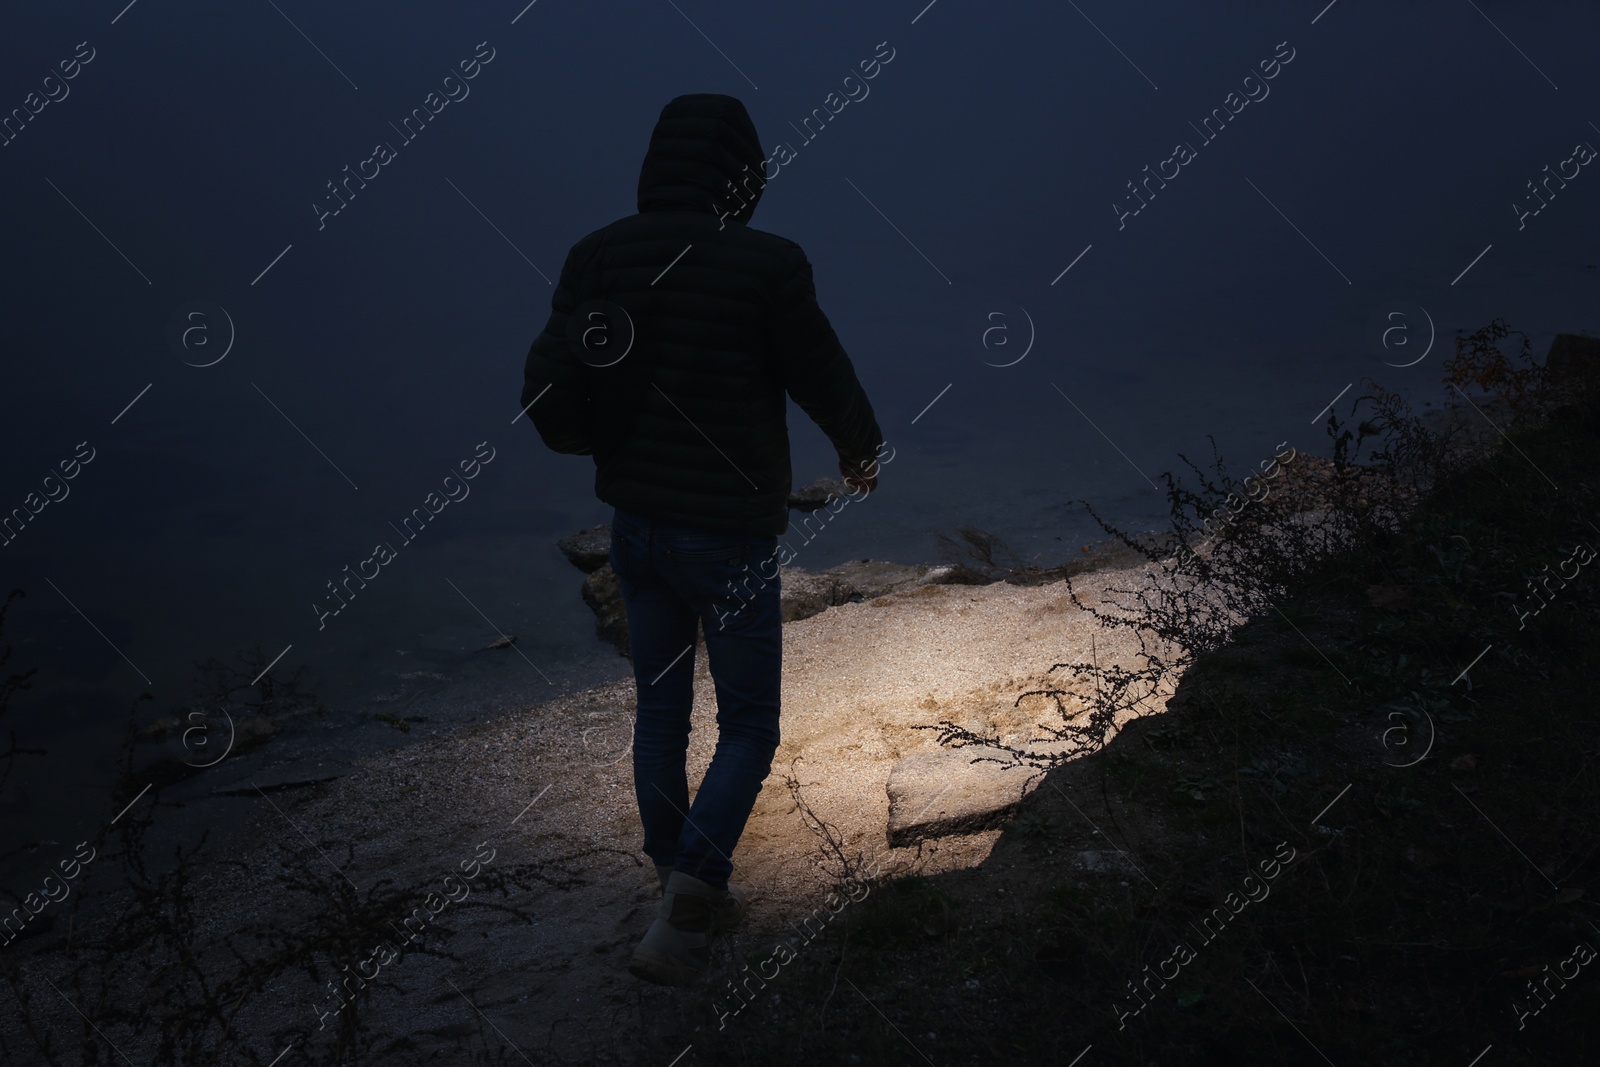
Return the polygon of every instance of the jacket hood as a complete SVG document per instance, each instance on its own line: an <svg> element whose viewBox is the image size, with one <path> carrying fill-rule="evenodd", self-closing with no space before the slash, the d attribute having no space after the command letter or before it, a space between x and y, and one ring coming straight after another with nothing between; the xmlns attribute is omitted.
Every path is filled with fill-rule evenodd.
<svg viewBox="0 0 1600 1067"><path fill-rule="evenodd" d="M748 223L766 182L760 145L754 124L740 99L722 94L691 94L678 96L665 105L654 128L641 170L638 188L638 210L704 210Z"/></svg>

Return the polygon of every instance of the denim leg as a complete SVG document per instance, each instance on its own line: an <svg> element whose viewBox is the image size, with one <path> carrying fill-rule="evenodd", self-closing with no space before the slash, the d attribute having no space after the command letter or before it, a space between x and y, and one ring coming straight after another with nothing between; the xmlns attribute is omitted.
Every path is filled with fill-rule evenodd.
<svg viewBox="0 0 1600 1067"><path fill-rule="evenodd" d="M731 857L769 768L779 740L782 653L780 588L775 564L776 538L727 535L670 525L618 512L613 521L613 559L626 604L639 698L634 738L635 785L645 832L645 851L654 860L721 888L732 871ZM685 764L693 690L695 622L703 624L717 700L718 739L712 760L691 807L688 803Z"/></svg>
<svg viewBox="0 0 1600 1067"><path fill-rule="evenodd" d="M658 865L673 865L689 801L685 767L692 705L697 612L673 589L651 563L648 532L614 520L611 562L624 598L637 692L637 713L633 735L633 763L636 797L643 827L643 851Z"/></svg>
<svg viewBox="0 0 1600 1067"><path fill-rule="evenodd" d="M718 738L714 754L684 825L678 847L677 868L720 888L732 872L731 856L771 766L772 757L780 741L779 727L782 665L781 604L778 578L765 582L735 615L722 612L722 627L711 610L702 616L717 701Z"/></svg>

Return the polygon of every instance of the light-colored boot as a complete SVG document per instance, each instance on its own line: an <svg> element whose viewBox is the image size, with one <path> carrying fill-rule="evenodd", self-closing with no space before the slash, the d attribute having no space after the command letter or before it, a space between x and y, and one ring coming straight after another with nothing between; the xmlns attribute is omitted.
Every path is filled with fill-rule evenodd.
<svg viewBox="0 0 1600 1067"><path fill-rule="evenodd" d="M666 881L660 911L641 942L635 949L628 970L637 977L657 984L687 986L703 980L710 971L709 945L718 907L729 894L699 879L674 870Z"/></svg>

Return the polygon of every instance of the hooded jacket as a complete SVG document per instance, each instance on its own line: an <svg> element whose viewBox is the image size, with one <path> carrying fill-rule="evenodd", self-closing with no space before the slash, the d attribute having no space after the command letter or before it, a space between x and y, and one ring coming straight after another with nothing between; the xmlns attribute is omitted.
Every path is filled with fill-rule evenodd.
<svg viewBox="0 0 1600 1067"><path fill-rule="evenodd" d="M762 154L753 122L739 99L720 94L690 94L669 101L654 127L638 181L637 212L585 236L571 248L553 293L550 318L527 354L521 402L546 445L559 453L594 456L596 496L608 504L665 521L725 533L769 536L786 532L792 477L785 394L822 428L842 460L861 467L879 456L884 444L872 407L835 332L817 302L811 265L798 243L747 226L765 184Z"/></svg>

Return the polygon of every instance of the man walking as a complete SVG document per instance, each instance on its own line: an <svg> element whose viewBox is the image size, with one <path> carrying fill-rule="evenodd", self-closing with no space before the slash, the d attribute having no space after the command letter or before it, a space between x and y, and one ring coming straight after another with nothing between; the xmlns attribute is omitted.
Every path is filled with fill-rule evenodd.
<svg viewBox="0 0 1600 1067"><path fill-rule="evenodd" d="M792 477L784 395L789 395L831 440L852 497L873 491L884 441L855 369L816 299L811 266L799 244L747 226L767 180L756 130L742 102L724 94L690 94L669 101L654 127L638 183L637 212L583 237L569 252L553 295L551 317L528 353L521 400L546 446L560 453L594 456L596 496L613 506L611 560L624 596L637 693L632 766L646 852L664 888L660 913L633 954L630 971L650 981L686 985L708 974L710 933L741 915L744 895L729 883L733 852L778 747L782 660L780 582L749 577L776 573L777 536L787 530ZM704 631L717 703L718 738L710 765L691 805L686 772L697 628Z"/></svg>

